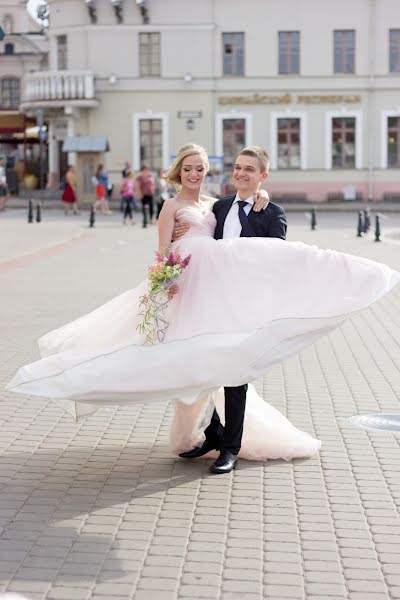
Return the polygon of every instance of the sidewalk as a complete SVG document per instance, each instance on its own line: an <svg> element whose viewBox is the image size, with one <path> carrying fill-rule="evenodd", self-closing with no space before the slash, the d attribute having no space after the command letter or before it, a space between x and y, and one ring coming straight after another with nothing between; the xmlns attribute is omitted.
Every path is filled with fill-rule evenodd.
<svg viewBox="0 0 400 600"><path fill-rule="evenodd" d="M172 413L169 405L105 408L78 424L50 401L0 393L0 591L16 591L33 600L191 600L197 598L212 600L393 600L400 597L400 452L398 435L388 432L368 432L351 427L346 418L358 413L381 412L400 413L399 399L400 379L400 289L299 355L281 365L256 384L260 394L299 426L324 442L320 455L310 460L255 462L241 461L235 473L216 477L208 474L209 461L183 462L168 453L168 434ZM139 282L144 276L156 244L156 229L120 225L120 214L97 219L94 230L87 227L87 214L67 218L53 210L42 223L27 224L17 209L0 214L0 278L2 310L0 346L0 391L20 364L37 359L36 339L43 333L81 315ZM400 268L399 243L373 243L373 235L356 239L354 215L326 214L319 218L317 231L312 232L302 213L289 216L289 238L364 255ZM392 215L383 230L400 230L400 215Z"/></svg>

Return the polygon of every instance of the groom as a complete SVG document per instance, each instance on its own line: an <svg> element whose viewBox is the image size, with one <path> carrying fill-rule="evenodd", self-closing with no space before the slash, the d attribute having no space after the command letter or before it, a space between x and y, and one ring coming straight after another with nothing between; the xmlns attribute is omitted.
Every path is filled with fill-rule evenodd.
<svg viewBox="0 0 400 600"><path fill-rule="evenodd" d="M233 182L237 191L236 196L228 196L215 202L213 209L216 219L215 239L225 239L237 237L272 237L285 239L287 226L286 216L283 209L270 201L265 209L257 212L253 209L254 197L260 186L268 178L269 158L263 147L251 146L243 149L236 159L233 172ZM205 440L202 446L196 447L190 451L182 453L178 456L188 459L197 458L205 455L215 449L219 450L220 456L209 469L211 473L220 474L229 472L237 466L237 456L240 451L246 402L247 384L236 387L225 387L225 426L221 424L219 416L215 408L209 425L205 430ZM244 310L251 310L251 298L247 308L244 304Z"/></svg>

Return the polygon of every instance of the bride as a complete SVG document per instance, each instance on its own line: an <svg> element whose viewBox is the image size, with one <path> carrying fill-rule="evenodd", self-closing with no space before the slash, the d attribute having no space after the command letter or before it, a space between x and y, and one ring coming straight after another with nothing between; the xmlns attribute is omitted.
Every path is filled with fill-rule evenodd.
<svg viewBox="0 0 400 600"><path fill-rule="evenodd" d="M42 337L38 342L42 359L19 369L7 388L18 393L46 396L65 406L74 405L78 416L87 414L102 405L174 401L175 413L171 434L172 450L177 453L187 451L204 442L204 431L209 426L215 406L221 416L224 397L222 386L242 386L265 374L271 366L296 353L339 325L348 317L379 299L399 281L400 275L386 266L359 257L271 237L213 239L217 221L213 208L213 199L200 195L200 189L208 169L207 155L202 147L192 144L181 149L170 171L173 182L181 185L176 196L165 202L159 224L159 249L178 249L182 257L191 255L190 263L180 277L178 293L168 302L165 315L168 325L162 342L149 345L140 329L141 317L140 300L148 291L149 284L147 280L90 313ZM296 428L279 412L260 398L251 385L248 391L241 454L242 458L255 459L310 457L318 451L321 442ZM187 224L184 235L172 243L175 222Z"/></svg>

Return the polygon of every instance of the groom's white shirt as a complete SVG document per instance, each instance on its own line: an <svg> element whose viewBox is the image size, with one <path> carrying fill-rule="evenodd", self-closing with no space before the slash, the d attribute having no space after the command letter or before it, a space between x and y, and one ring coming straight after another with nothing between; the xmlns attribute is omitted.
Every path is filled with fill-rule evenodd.
<svg viewBox="0 0 400 600"><path fill-rule="evenodd" d="M236 238L240 236L242 230L242 226L240 222L238 213L239 209L238 201L241 199L237 193L236 196L228 213L224 223L223 234L223 239ZM254 203L254 194L245 200L249 204L243 208L244 210L247 216L248 215Z"/></svg>

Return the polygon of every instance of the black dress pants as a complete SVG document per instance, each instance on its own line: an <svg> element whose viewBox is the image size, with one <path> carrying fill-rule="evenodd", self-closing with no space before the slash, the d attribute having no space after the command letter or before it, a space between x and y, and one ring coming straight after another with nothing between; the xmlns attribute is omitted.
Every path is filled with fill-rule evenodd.
<svg viewBox="0 0 400 600"><path fill-rule="evenodd" d="M246 403L246 396L248 384L237 387L225 387L225 426L222 425L216 410L214 409L210 424L205 430L206 439L212 443L218 450L223 451L227 450L236 455L240 451Z"/></svg>

